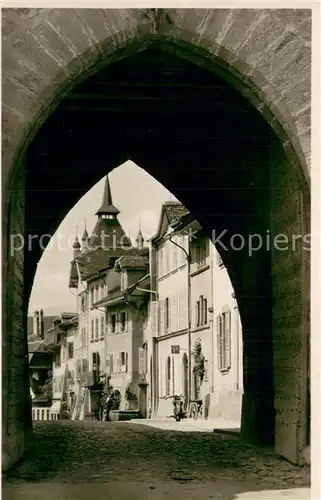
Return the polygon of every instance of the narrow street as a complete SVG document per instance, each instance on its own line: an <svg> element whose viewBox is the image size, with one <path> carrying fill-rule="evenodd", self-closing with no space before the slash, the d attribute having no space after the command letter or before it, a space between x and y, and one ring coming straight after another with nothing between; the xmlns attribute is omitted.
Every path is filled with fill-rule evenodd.
<svg viewBox="0 0 321 500"><path fill-rule="evenodd" d="M263 450L244 444L238 437L210 432L183 432L159 429L135 423L117 422L58 421L36 423L34 427L34 445L24 460L7 473L3 482L3 496L4 500L32 499L77 499L81 500L130 498L140 500L159 499L165 495L168 500L194 499L249 500L288 498L309 499L309 472L304 468L295 467L283 459L276 457L271 450Z"/></svg>

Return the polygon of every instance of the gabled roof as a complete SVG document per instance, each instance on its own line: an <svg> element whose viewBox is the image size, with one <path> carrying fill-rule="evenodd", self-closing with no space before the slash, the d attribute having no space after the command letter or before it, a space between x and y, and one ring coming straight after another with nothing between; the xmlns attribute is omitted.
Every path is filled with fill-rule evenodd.
<svg viewBox="0 0 321 500"><path fill-rule="evenodd" d="M147 269L149 265L149 258L146 256L131 256L123 255L125 256L122 256L116 261L115 265L115 269Z"/></svg>
<svg viewBox="0 0 321 500"><path fill-rule="evenodd" d="M177 201L167 201L162 204L162 208L160 217L157 231L155 235L151 238L151 242L152 241L156 240L162 237L166 230L164 230L165 226L173 226L179 222L184 215L189 214L189 210L183 205Z"/></svg>
<svg viewBox="0 0 321 500"><path fill-rule="evenodd" d="M99 248L96 250L90 251L85 254L80 254L76 259L79 265L80 278L83 282L90 279L97 274L107 272L108 269L113 268L115 260L123 256L144 255L148 255L149 251L147 248L142 249L138 249L134 247L131 247L126 249L106 250ZM107 274L111 274L109 270Z"/></svg>

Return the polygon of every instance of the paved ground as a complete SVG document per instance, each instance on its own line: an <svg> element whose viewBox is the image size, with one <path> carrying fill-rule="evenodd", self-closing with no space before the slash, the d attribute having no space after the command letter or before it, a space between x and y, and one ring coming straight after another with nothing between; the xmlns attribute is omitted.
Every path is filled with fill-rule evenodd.
<svg viewBox="0 0 321 500"><path fill-rule="evenodd" d="M198 419L197 420L191 419L184 419L177 423L173 418L165 418L161 419L135 419L130 422L141 424L165 430L171 430L185 432L196 432L194 431L203 432L224 431L238 435L240 432L240 427L238 423L224 420Z"/></svg>
<svg viewBox="0 0 321 500"><path fill-rule="evenodd" d="M81 500L106 499L155 500L166 496L167 500L201 499L240 500L294 499L307 500L309 496L309 473L307 469L296 468L284 460L278 458L269 450L260 450L242 443L238 437L210 432L182 432L158 429L148 426L124 422L78 422L65 421L61 422L36 423L35 428L35 442L27 457L6 475L3 486L3 500L51 500L56 499Z"/></svg>

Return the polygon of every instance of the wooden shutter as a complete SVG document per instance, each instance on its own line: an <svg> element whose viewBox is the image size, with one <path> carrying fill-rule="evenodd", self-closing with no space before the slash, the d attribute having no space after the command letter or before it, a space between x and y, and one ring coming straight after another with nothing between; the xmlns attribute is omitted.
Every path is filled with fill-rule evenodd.
<svg viewBox="0 0 321 500"><path fill-rule="evenodd" d="M172 243L172 269L173 271L176 270L177 266L177 252L178 246L177 248L176 244Z"/></svg>
<svg viewBox="0 0 321 500"><path fill-rule="evenodd" d="M160 300L159 319L159 326L160 334L163 334L164 332L164 300Z"/></svg>
<svg viewBox="0 0 321 500"><path fill-rule="evenodd" d="M185 290L179 292L179 330L184 330L182 329L186 328L186 292Z"/></svg>
<svg viewBox="0 0 321 500"><path fill-rule="evenodd" d="M228 370L231 366L231 312L229 309L225 314L225 329L224 333L225 337L226 360L226 367Z"/></svg>
<svg viewBox="0 0 321 500"><path fill-rule="evenodd" d="M217 317L217 364L218 370L220 370L222 369L221 362L221 347L220 328L221 317L219 314Z"/></svg>
<svg viewBox="0 0 321 500"><path fill-rule="evenodd" d="M172 321L171 315L172 317L171 310L171 300L168 296L167 301L167 308L166 312L167 316L167 323L168 325L167 332L170 332L172 328L172 324L171 319Z"/></svg>
<svg viewBox="0 0 321 500"><path fill-rule="evenodd" d="M177 311L177 296L175 295L173 295L171 299L171 331L174 332L178 330Z"/></svg>
<svg viewBox="0 0 321 500"><path fill-rule="evenodd" d="M144 373L145 369L145 349L143 348L139 348L139 372L140 374Z"/></svg>
<svg viewBox="0 0 321 500"><path fill-rule="evenodd" d="M152 301L154 302L150 302L150 306L151 322L151 330L152 334L156 334L158 329L158 309L159 303L156 301Z"/></svg>

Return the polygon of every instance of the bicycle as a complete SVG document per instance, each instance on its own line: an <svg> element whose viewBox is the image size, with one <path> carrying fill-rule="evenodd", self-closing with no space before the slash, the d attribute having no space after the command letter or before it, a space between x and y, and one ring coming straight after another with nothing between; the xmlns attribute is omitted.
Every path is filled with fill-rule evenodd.
<svg viewBox="0 0 321 500"><path fill-rule="evenodd" d="M191 400L190 403L189 418L196 420L200 417L201 419L203 416L203 401L201 400Z"/></svg>

